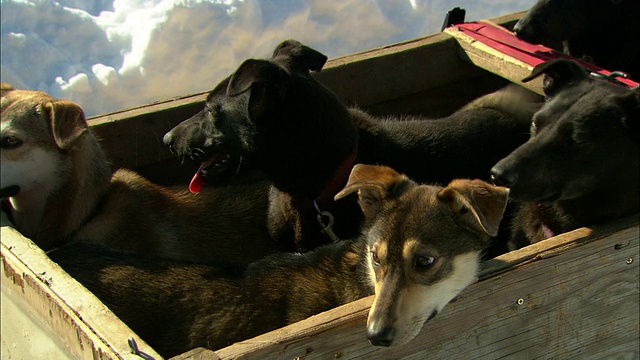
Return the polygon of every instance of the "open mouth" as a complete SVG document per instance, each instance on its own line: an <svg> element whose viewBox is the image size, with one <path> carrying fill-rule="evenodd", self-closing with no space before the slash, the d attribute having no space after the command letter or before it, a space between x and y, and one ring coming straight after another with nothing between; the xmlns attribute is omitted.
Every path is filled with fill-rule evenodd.
<svg viewBox="0 0 640 360"><path fill-rule="evenodd" d="M189 189L192 193L199 193L206 182L215 183L224 181L230 172L229 169L238 170L239 164L239 158L224 152L217 152L210 155L209 158L202 163L190 182Z"/></svg>
<svg viewBox="0 0 640 360"><path fill-rule="evenodd" d="M17 185L12 185L0 189L0 198L7 198L15 196L20 192L20 187Z"/></svg>

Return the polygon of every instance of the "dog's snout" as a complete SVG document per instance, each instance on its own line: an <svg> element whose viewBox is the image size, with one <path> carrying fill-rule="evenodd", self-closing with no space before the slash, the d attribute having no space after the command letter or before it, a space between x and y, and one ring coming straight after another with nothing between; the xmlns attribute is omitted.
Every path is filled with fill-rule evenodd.
<svg viewBox="0 0 640 360"><path fill-rule="evenodd" d="M536 39L536 32L533 28L529 21L526 21L526 19L522 19L516 23L513 28L514 33L518 38L528 42L538 42L538 39Z"/></svg>
<svg viewBox="0 0 640 360"><path fill-rule="evenodd" d="M496 165L491 169L490 173L491 179L494 184L499 186L512 187L518 180L518 175L514 172L507 169L501 166Z"/></svg>
<svg viewBox="0 0 640 360"><path fill-rule="evenodd" d="M518 21L514 26L513 28L513 32L517 35L516 36L520 37L521 33L522 35L523 27L522 22Z"/></svg>
<svg viewBox="0 0 640 360"><path fill-rule="evenodd" d="M168 131L163 137L163 143L170 148L174 147L173 146L174 140L173 131Z"/></svg>
<svg viewBox="0 0 640 360"><path fill-rule="evenodd" d="M372 345L379 346L383 346L387 347L392 345L394 341L396 331L394 327L386 326L380 328L374 327L369 327L367 332L367 336Z"/></svg>

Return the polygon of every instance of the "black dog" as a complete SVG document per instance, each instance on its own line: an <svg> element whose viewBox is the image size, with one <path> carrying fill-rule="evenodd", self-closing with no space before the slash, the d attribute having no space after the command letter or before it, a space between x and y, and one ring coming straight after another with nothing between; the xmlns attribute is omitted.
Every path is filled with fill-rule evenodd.
<svg viewBox="0 0 640 360"><path fill-rule="evenodd" d="M237 164L239 158L244 163L259 167L273 183L270 200L269 219L270 232L275 239L291 244L291 250L305 251L336 238L349 238L357 234L362 216L352 196L334 203L333 196L343 186L354 163L381 164L394 168L421 182L445 184L453 178L487 178L491 165L527 140L531 113L518 118L481 104L443 119L377 119L360 110L347 107L327 88L313 78L309 70L319 71L327 59L324 55L293 40L282 42L275 50L272 58L267 60L249 59L210 93L204 110L172 129L164 138L166 144L182 155L188 155L199 149L216 159L225 159L225 164L217 166L218 161L205 161L200 175L206 172L206 179L229 178L223 170L228 163ZM318 217L325 223L331 222L327 210L336 220L333 226L334 237L324 235Z"/></svg>
<svg viewBox="0 0 640 360"><path fill-rule="evenodd" d="M638 23L640 16L640 1L636 0L538 0L534 5L517 23L514 27L514 31L519 38L529 42L542 44L563 51L569 55L586 60L611 71L620 70L628 73L632 79L640 80L640 27Z"/></svg>
<svg viewBox="0 0 640 360"><path fill-rule="evenodd" d="M631 89L603 80L591 78L586 71L575 62L561 59L539 64L524 81L530 80L542 74L546 74L542 85L548 100L541 110L534 115L530 140L494 166L491 171L495 183L510 187L510 198L523 203L517 213L513 226L513 246L517 248L579 227L590 225L639 212L639 152L640 88Z"/></svg>

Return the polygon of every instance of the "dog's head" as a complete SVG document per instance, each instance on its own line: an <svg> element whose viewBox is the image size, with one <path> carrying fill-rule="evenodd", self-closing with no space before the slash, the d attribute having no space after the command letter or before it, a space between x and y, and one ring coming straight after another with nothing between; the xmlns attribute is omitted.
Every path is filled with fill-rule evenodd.
<svg viewBox="0 0 640 360"><path fill-rule="evenodd" d="M562 41L574 38L590 32L591 29L603 26L603 22L615 19L618 9L622 7L618 4L624 1L630 2L635 0L604 0L596 1L574 0L538 0L514 26L514 31L519 38L532 43L543 44L560 50Z"/></svg>
<svg viewBox="0 0 640 360"><path fill-rule="evenodd" d="M354 192L358 193L359 203L365 215L367 224L365 232L367 239L366 255L371 282L374 286L376 296L368 317L367 336L374 345L387 346L403 344L414 338L425 322L432 318L465 288L476 279L481 253L488 245L490 236L495 236L508 199L508 190L477 180L454 180L446 187L419 185L388 167L358 164L354 167L347 185L335 198L340 198Z"/></svg>
<svg viewBox="0 0 640 360"><path fill-rule="evenodd" d="M587 72L575 62L561 59L544 63L536 67L525 82L545 73L543 88L547 98L545 105L533 116L530 139L493 167L491 173L495 183L510 188L512 198L522 201L551 202L558 200L573 200L614 188L637 188L638 168L638 147L640 115L639 106L639 89L630 89L604 80L591 78Z"/></svg>
<svg viewBox="0 0 640 360"><path fill-rule="evenodd" d="M196 156L204 161L192 183L192 190L198 190L205 178L210 182L219 183L227 181L234 175L240 165L245 166L252 164L261 165L259 155L264 143L274 139L273 132L275 122L281 120L285 122L300 115L293 111L288 114L273 114L278 108L296 106L297 111L302 112L303 105L296 105L296 101L290 101L291 97L313 96L304 85L314 82L310 75L310 71L320 71L327 59L326 56L294 40L287 40L277 46L271 59L251 59L244 61L233 74L224 80L209 93L203 110L197 114L179 124L165 135L163 140L167 146L182 156ZM266 119L275 115L280 117L271 121ZM304 116L295 120L304 120Z"/></svg>
<svg viewBox="0 0 640 360"><path fill-rule="evenodd" d="M10 85L3 82L1 97L1 189L2 197L10 197L29 190L45 186L61 171L62 154L71 150L79 139L88 129L82 108L78 105L70 101L56 99L45 93L37 91L15 89Z"/></svg>

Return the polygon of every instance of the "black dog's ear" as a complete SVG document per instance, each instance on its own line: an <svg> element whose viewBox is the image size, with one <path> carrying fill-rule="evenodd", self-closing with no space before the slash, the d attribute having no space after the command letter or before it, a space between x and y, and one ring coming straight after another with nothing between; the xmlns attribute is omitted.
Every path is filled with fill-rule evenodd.
<svg viewBox="0 0 640 360"><path fill-rule="evenodd" d="M244 61L231 77L227 89L227 95L233 97L251 90L249 101L249 116L255 121L267 112L270 106L276 102L280 95L278 84L285 81L288 76L283 69L272 63L265 60L249 59Z"/></svg>
<svg viewBox="0 0 640 360"><path fill-rule="evenodd" d="M534 79L542 74L546 74L543 83L543 90L546 96L553 96L558 90L570 84L585 80L591 80L586 70L581 67L578 63L572 60L564 59L561 58L552 60L539 64L533 69L531 74L523 79L521 81L525 83Z"/></svg>
<svg viewBox="0 0 640 360"><path fill-rule="evenodd" d="M323 54L295 40L286 40L279 44L274 51L272 58L280 63L291 71L305 74L311 71L319 71L322 69L328 58Z"/></svg>
<svg viewBox="0 0 640 360"><path fill-rule="evenodd" d="M509 192L507 188L492 185L480 180L462 180L458 179L453 181L446 187L439 191L437 198L449 205L449 206L459 221L461 225L481 234L492 236L497 236L499 226L507 204Z"/></svg>
<svg viewBox="0 0 640 360"><path fill-rule="evenodd" d="M345 188L335 195L334 199L338 200L357 191L359 204L367 220L373 219L381 209L383 201L389 197L391 189L400 184L404 184L408 185L415 184L405 176L397 172L390 167L375 165L356 164L352 170Z"/></svg>

